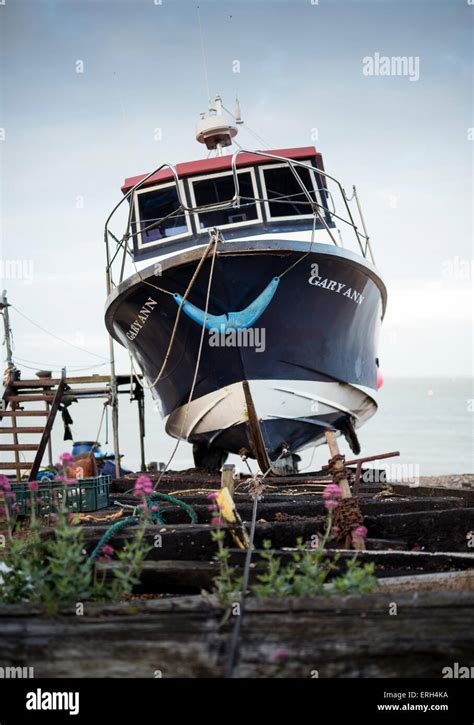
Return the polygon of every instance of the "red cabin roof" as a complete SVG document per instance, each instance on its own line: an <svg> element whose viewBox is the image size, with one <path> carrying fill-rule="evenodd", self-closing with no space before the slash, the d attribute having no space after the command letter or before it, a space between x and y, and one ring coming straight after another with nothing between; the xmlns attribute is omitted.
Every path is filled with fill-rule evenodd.
<svg viewBox="0 0 474 725"><path fill-rule="evenodd" d="M179 178L194 176L209 172L223 171L231 168L232 155L227 155L177 164L176 168ZM266 151L266 153L297 160L316 157L316 165L323 170L322 156L314 146ZM273 160L250 153L241 153L237 158L237 167L269 163ZM149 178L144 187L173 179L173 174L169 168L165 168ZM137 176L126 178L121 190L125 193L148 174L142 174Z"/></svg>

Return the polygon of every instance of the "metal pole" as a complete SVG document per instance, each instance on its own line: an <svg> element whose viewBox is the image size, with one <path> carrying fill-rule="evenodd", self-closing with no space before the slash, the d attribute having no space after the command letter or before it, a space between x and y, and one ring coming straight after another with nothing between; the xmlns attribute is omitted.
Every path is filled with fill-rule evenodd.
<svg viewBox="0 0 474 725"><path fill-rule="evenodd" d="M139 418L140 449L141 467L141 471L146 471L145 450L144 440L145 438L145 414L144 395L143 391L138 383L136 384L135 393L137 399Z"/></svg>
<svg viewBox="0 0 474 725"><path fill-rule="evenodd" d="M113 439L115 462L115 472L116 478L120 478L120 458L119 435L119 416L118 405L117 382L115 364L115 356L113 338L109 333L110 375L111 373L111 395L112 417ZM105 236L107 265L106 276L106 280L107 296L109 296L112 290L112 283L109 248L108 240L106 231Z"/></svg>
<svg viewBox="0 0 474 725"><path fill-rule="evenodd" d="M355 185L353 185L353 193L356 203L366 239L366 251L369 250L372 262L375 263L373 252L369 237L365 223L365 221Z"/></svg>
<svg viewBox="0 0 474 725"><path fill-rule="evenodd" d="M4 336L6 348L6 360L9 368L14 366L12 357L11 338L11 332L9 320L9 316L8 309L9 305L7 299L7 292L5 289L2 294L2 297L0 305L0 311L1 309L3 314L4 328Z"/></svg>

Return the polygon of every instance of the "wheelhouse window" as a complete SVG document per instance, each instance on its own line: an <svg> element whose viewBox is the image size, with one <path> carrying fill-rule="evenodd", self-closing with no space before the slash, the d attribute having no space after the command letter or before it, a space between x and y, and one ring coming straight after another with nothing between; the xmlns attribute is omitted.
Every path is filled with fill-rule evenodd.
<svg viewBox="0 0 474 725"><path fill-rule="evenodd" d="M254 224L262 220L260 206L256 199L258 195L255 179L254 170L237 171L239 183L240 206L199 212L194 215L199 234L214 226L225 227L234 227ZM231 202L235 194L234 174L227 172L194 178L190 180L191 197L193 206L203 206L227 202Z"/></svg>
<svg viewBox="0 0 474 725"><path fill-rule="evenodd" d="M136 230L138 234L138 247L142 248L150 244L155 244L165 240L187 236L191 233L188 214L180 209L180 205L176 185L171 183L140 190L136 193L135 205ZM180 191L182 198L184 193L181 185Z"/></svg>
<svg viewBox="0 0 474 725"><path fill-rule="evenodd" d="M265 209L269 219L287 220L295 217L312 218L311 204L288 164L273 164L266 166L260 167L260 176L265 200ZM295 165L294 169L313 201L317 201L316 193L316 179L313 170ZM308 161L303 163L312 163Z"/></svg>

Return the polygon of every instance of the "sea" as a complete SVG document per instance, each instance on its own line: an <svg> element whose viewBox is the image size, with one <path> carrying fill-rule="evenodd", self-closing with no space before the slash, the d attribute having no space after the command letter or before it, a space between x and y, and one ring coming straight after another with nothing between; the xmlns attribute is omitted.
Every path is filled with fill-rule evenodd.
<svg viewBox="0 0 474 725"><path fill-rule="evenodd" d="M387 378L378 395L378 412L358 432L362 449L361 456L370 456L398 450L400 455L381 464L373 463L372 467L385 468L392 480L415 480L423 476L474 473L474 391L472 378ZM99 427L103 405L99 400L84 400L69 407L73 422L71 428L75 441L98 440L104 452L113 452L113 442L110 415L104 416L101 429ZM134 471L140 468L140 453L137 403L129 400L126 395L121 395L119 407L120 427L119 435L123 466ZM161 417L147 393L145 407L145 462L169 462L177 441L166 435ZM318 471L329 457L327 445L301 451L300 471ZM187 469L193 466L191 445L181 441L170 465L171 470ZM55 424L53 435L53 457L57 458L60 452L71 450L71 441L63 441L63 426L60 417ZM354 457L344 440L339 438L340 448L348 460ZM230 456L227 462L234 462L245 474L246 470L237 456ZM257 470L256 462L251 461L252 470Z"/></svg>

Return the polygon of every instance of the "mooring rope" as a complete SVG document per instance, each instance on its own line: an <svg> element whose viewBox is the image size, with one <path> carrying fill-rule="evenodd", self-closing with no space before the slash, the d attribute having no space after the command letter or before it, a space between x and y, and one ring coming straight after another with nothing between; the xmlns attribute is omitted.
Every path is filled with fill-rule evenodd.
<svg viewBox="0 0 474 725"><path fill-rule="evenodd" d="M160 370L153 382L149 385L140 380L133 366L133 359L130 354L131 364L131 368L136 379L143 388L149 390L153 389L162 376L170 355L175 338L179 320L184 303L192 288L202 266L210 250L214 246L214 257L215 255L215 246L219 238L218 235L211 234L209 242L204 251L189 283L179 305L172 332L166 353ZM145 283L148 281L141 277L140 273L138 272L141 281ZM167 293L173 295L172 291ZM155 286L151 282L151 286Z"/></svg>
<svg viewBox="0 0 474 725"><path fill-rule="evenodd" d="M160 484L162 479L172 462L181 442L181 439L187 419L190 405L193 396L200 364L204 339L205 329L205 322L208 312L217 249L217 243L220 237L219 232L210 234L210 240L188 287L187 294L190 290L198 273L199 269L207 255L207 253L213 245L213 251L211 259L211 265L207 289L204 316L204 323L201 330L200 340L192 384L186 405L185 412L178 439L170 457L166 463L157 480L153 487L154 491ZM177 326L177 319L176 317L172 338L169 345L167 355L169 355L174 338L174 334ZM166 357L159 374L163 372L166 361ZM184 296L181 302L184 303ZM139 379L135 373L137 380ZM130 488L127 493L132 490ZM178 313L181 308L181 303Z"/></svg>
<svg viewBox="0 0 474 725"><path fill-rule="evenodd" d="M164 512L159 509L155 511L150 510L154 503L159 500L174 504L183 509L188 515L192 524L197 523L198 519L194 509L188 504L172 496L165 494L155 492L146 498L146 507L149 512L152 523L165 525ZM124 527L137 525L142 520L143 510L138 507L134 508L141 514L119 519L110 526L102 536L97 544L89 556L89 559L93 561L98 557L104 546L110 540Z"/></svg>

